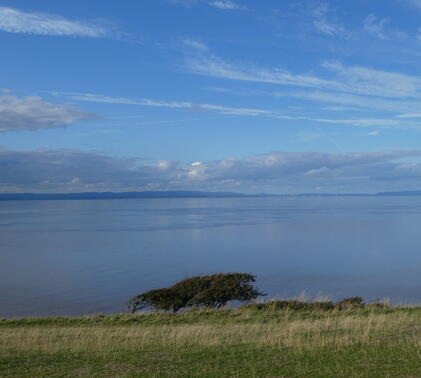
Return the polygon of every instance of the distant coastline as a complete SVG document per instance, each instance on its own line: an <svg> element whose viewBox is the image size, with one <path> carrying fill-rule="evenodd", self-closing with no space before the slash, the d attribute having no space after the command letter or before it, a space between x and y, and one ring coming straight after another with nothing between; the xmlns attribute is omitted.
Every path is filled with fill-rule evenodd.
<svg viewBox="0 0 421 378"><path fill-rule="evenodd" d="M214 192L192 191L142 191L138 192L91 192L69 193L8 193L0 194L0 201L46 200L83 200L87 199L91 200L104 199L141 199L164 198L253 198L276 197L358 197L399 196L421 196L421 191L378 192L374 194L354 193L313 193L291 194L248 194L232 192Z"/></svg>

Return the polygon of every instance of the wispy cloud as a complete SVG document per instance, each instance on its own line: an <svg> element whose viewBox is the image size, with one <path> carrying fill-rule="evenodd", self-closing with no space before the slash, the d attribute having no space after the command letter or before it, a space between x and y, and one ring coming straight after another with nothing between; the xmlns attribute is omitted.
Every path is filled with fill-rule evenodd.
<svg viewBox="0 0 421 378"><path fill-rule="evenodd" d="M396 117L400 118L421 118L421 113L404 113L406 114L401 114Z"/></svg>
<svg viewBox="0 0 421 378"><path fill-rule="evenodd" d="M197 113L204 112L213 112L225 115L241 115L246 116L271 115L274 113L268 110L254 108L234 107L213 104L173 101L164 101L152 99L136 99L116 97L112 97L95 94L87 93L63 92L53 92L53 94L60 96L64 96L69 99L80 101L91 102L117 104L136 105L140 106L181 109Z"/></svg>
<svg viewBox="0 0 421 378"><path fill-rule="evenodd" d="M185 67L192 72L199 74L226 79L252 82L256 82L285 85L304 87L321 87L335 89L340 89L344 87L341 83L325 79L319 78L315 76L307 74L294 74L281 68L270 69L262 68L251 65L231 63L213 55L208 54L187 59Z"/></svg>
<svg viewBox="0 0 421 378"><path fill-rule="evenodd" d="M319 20L315 20L313 23L315 27L318 31L322 33L331 36L333 36L344 33L344 29L340 27L337 25L330 23L326 20L325 19L321 19Z"/></svg>
<svg viewBox="0 0 421 378"><path fill-rule="evenodd" d="M421 128L421 123L415 122L404 122L400 120L393 119L387 118L361 118L339 119L320 118L316 117L304 116L299 116L291 115L293 116L283 115L275 115L274 117L281 119L288 120L296 120L307 121L330 124L345 125L350 125L364 127L378 127L387 128L394 127L409 128L414 127Z"/></svg>
<svg viewBox="0 0 421 378"><path fill-rule="evenodd" d="M364 30L374 35L380 39L386 39L385 31L384 30L384 26L389 22L389 18L383 18L381 19L376 16L372 14L369 14L364 21Z"/></svg>
<svg viewBox="0 0 421 378"><path fill-rule="evenodd" d="M185 68L194 73L219 78L250 82L276 84L285 86L315 88L347 93L372 96L396 98L403 98L410 97L417 98L421 97L421 78L396 72L391 72L359 66L347 66L337 61L325 61L320 68L326 69L324 77L306 73L296 74L282 68L264 68L249 64L229 62L208 52L188 56L185 62Z"/></svg>
<svg viewBox="0 0 421 378"><path fill-rule="evenodd" d="M421 9L421 0L399 0L397 1L403 2L417 9Z"/></svg>
<svg viewBox="0 0 421 378"><path fill-rule="evenodd" d="M69 150L42 150L30 151L0 150L0 192L16 191L61 192L85 191L164 190L175 189L198 190L230 190L256 192L288 193L326 191L342 192L377 191L415 188L421 184L421 164L413 161L421 156L421 151L393 151L336 153L298 152L276 152L249 156L242 158L211 161L195 161L188 163L164 160L146 161L140 158L123 158L98 153Z"/></svg>
<svg viewBox="0 0 421 378"><path fill-rule="evenodd" d="M12 33L16 33L40 35L61 36L96 37L102 37L107 35L108 31L102 27L92 24L68 20L59 16L44 13L26 12L17 9L5 7L0 7L0 30Z"/></svg>
<svg viewBox="0 0 421 378"><path fill-rule="evenodd" d="M338 23L331 20L328 15L332 11L328 3L322 2L311 6L310 10L310 14L313 19L313 25L317 31L323 34L331 36L341 36L350 37L351 33Z"/></svg>
<svg viewBox="0 0 421 378"><path fill-rule="evenodd" d="M182 40L182 43L187 47L191 48L195 50L201 51L203 52L208 50L208 46L198 39L192 38L186 38Z"/></svg>
<svg viewBox="0 0 421 378"><path fill-rule="evenodd" d="M235 10L244 9L244 7L235 2L228 0L217 0L215 1L211 1L207 3L210 5L210 6L225 10Z"/></svg>
<svg viewBox="0 0 421 378"><path fill-rule="evenodd" d="M415 100L407 101L392 99L385 99L351 94L330 92L326 91L311 91L298 90L294 91L281 91L272 93L274 96L282 98L295 98L310 102L318 102L341 105L338 107L329 107L329 109L342 111L346 110L370 112L378 112L399 113L416 112L419 108L419 102Z"/></svg>
<svg viewBox="0 0 421 378"><path fill-rule="evenodd" d="M185 7L190 8L195 5L199 5L202 4L216 8L224 10L246 10L247 8L238 2L230 0L211 0L213 1L205 0L164 0L168 3L176 5L180 5Z"/></svg>
<svg viewBox="0 0 421 378"><path fill-rule="evenodd" d="M39 97L28 97L20 98L14 95L0 95L0 132L43 129L69 126L77 121L98 118L94 114L75 109L67 105L53 104L45 101Z"/></svg>
<svg viewBox="0 0 421 378"><path fill-rule="evenodd" d="M52 92L54 95L77 101L117 104L164 108L178 110L176 109L197 113L214 113L222 115L227 115L261 117L283 120L294 121L304 121L329 124L358 126L361 127L377 127L388 128L392 127L403 128L421 128L421 123L416 121L406 121L401 119L381 118L357 118L342 119L315 117L302 115L288 114L287 110L277 110L243 107L234 107L223 105L203 103L195 103L187 101L165 101L153 99L136 99L117 97L112 97L95 94L86 93L64 92Z"/></svg>
<svg viewBox="0 0 421 378"><path fill-rule="evenodd" d="M419 97L421 94L421 78L397 72L391 72L369 68L361 66L346 66L337 61L327 61L322 65L332 72L337 74L336 80L340 80L345 86L346 92L383 97L399 98L412 97Z"/></svg>
<svg viewBox="0 0 421 378"><path fill-rule="evenodd" d="M326 16L330 11L330 5L326 2L314 2L316 3L311 3L310 8L310 14L315 18L321 18L326 17Z"/></svg>

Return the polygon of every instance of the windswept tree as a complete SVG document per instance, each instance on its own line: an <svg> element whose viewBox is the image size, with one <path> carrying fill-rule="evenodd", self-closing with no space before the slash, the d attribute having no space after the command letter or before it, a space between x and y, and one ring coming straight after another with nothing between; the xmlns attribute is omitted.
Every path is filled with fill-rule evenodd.
<svg viewBox="0 0 421 378"><path fill-rule="evenodd" d="M174 294L173 290L166 288L161 289L151 290L133 297L128 301L127 305L130 312L134 313L137 311L148 308L152 308L165 311L174 310L176 300Z"/></svg>
<svg viewBox="0 0 421 378"><path fill-rule="evenodd" d="M242 302L252 300L264 294L260 292L251 284L255 282L255 276L245 273L230 273L226 274L217 274L210 276L209 285L205 288L197 293L191 300L189 305L202 306L210 308L217 308L224 307L229 301L238 301Z"/></svg>
<svg viewBox="0 0 421 378"><path fill-rule="evenodd" d="M176 312L180 309L195 306L195 307L218 308L225 306L229 301L238 301L242 302L252 300L263 294L252 286L256 279L253 275L245 273L218 273L220 274L192 277L181 281L168 288L153 290L143 293L131 298L128 302L129 311L133 313L142 309L151 308L158 310L171 311Z"/></svg>

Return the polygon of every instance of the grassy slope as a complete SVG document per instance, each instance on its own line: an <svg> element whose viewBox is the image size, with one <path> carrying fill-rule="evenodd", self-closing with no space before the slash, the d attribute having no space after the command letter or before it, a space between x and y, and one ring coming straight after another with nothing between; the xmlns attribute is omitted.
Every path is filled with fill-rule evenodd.
<svg viewBox="0 0 421 378"><path fill-rule="evenodd" d="M76 318L64 318L0 320L0 376L25 376L29 377L46 376L114 376L211 377L234 376L320 377L421 377L421 308L379 308L351 309L346 311L309 309L299 310L280 310L269 306L262 309L250 308L231 310L198 310L177 314L123 315Z"/></svg>

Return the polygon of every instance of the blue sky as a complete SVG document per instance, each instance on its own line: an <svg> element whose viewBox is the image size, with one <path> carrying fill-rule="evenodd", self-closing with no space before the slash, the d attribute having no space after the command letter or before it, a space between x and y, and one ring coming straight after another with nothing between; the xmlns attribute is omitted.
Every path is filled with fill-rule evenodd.
<svg viewBox="0 0 421 378"><path fill-rule="evenodd" d="M93 0L65 2L12 0L0 2L0 41L3 51L0 91L0 192L50 192L199 189L281 193L318 192L367 192L421 189L421 65L421 0L286 1L158 0L107 2Z"/></svg>

